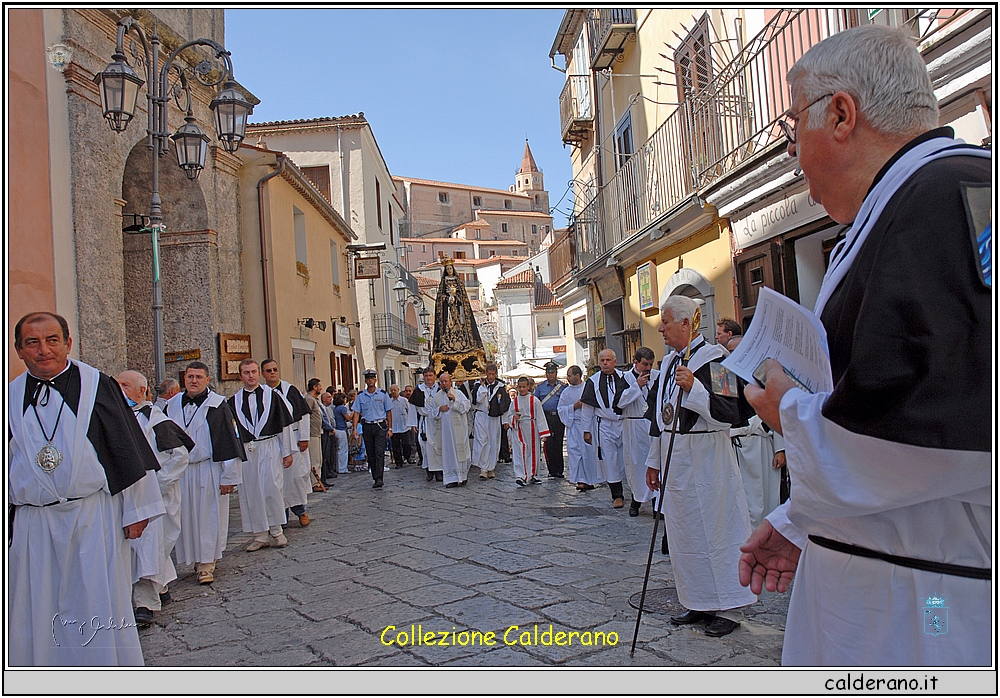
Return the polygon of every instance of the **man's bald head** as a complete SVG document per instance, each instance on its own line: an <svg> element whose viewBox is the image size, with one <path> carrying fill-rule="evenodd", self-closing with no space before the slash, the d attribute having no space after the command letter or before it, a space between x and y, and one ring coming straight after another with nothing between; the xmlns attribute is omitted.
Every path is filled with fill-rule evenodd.
<svg viewBox="0 0 1000 698"><path fill-rule="evenodd" d="M132 370L127 370L120 373L116 379L126 396L138 403L144 402L147 398L147 390L148 382L146 378L142 373Z"/></svg>

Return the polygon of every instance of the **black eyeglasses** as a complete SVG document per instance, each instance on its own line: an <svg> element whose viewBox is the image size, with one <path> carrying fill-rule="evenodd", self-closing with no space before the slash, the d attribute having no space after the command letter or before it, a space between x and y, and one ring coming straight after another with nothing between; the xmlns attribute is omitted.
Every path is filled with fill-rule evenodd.
<svg viewBox="0 0 1000 698"><path fill-rule="evenodd" d="M797 124L802 114L818 102L829 97L833 96L834 93L828 93L819 97L802 109L792 114L788 114L778 119L777 124L785 137L790 144L795 144L796 140Z"/></svg>

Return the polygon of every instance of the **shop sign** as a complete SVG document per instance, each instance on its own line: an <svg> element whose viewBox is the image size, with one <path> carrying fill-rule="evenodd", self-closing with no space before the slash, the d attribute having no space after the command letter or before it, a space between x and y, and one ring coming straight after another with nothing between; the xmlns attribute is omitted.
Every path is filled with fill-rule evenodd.
<svg viewBox="0 0 1000 698"><path fill-rule="evenodd" d="M741 251L754 244L778 235L825 216L826 212L823 206L812 199L808 190L784 196L779 200L774 201L742 218L732 220L731 227L735 237L737 250Z"/></svg>

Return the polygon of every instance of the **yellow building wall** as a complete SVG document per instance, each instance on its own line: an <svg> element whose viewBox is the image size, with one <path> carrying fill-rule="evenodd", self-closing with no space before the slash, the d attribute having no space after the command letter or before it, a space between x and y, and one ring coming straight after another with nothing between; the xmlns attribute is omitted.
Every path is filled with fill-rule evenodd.
<svg viewBox="0 0 1000 698"><path fill-rule="evenodd" d="M319 377L324 387L343 382L335 381L331 371L330 353L358 355L357 347L334 347L334 330L332 320L345 316L351 327L352 337L358 342L357 317L353 289L348 288L348 269L345 254L347 242L319 212L281 176L269 180L269 231L271 245L268 253L273 282L271 290L273 314L271 320L274 358L279 362L283 379L293 381L293 358L292 339L305 339L315 342L315 372L306 378ZM304 214L307 246L306 255L309 279L297 271L293 206ZM338 251L340 293L333 289L330 240L335 240ZM309 317L327 322L326 330L300 328L297 321ZM255 358L262 357L267 345L262 335L259 340L254 338Z"/></svg>
<svg viewBox="0 0 1000 698"><path fill-rule="evenodd" d="M655 300L658 306L660 295L667 282L681 267L693 269L705 277L714 289L715 313L717 317L703 323L711 328L719 318L734 318L734 279L730 253L730 237L727 219L718 219L709 226L679 243L670 246L633 265L624 268L626 296L625 309L625 326L638 323L642 331L641 345L652 349L659 359L664 355L662 337L657 330L660 317L658 307L641 311L639 307L637 268L648 261L654 261L656 268Z"/></svg>

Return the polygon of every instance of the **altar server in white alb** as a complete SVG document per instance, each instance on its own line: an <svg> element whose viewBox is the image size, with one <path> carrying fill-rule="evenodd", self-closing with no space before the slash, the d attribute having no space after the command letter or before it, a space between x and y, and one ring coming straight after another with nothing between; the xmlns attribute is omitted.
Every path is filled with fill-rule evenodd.
<svg viewBox="0 0 1000 698"><path fill-rule="evenodd" d="M116 381L86 364L67 359L72 344L66 319L52 313L38 312L24 316L15 326L15 349L28 370L10 382L7 402L9 443L8 496L12 518L7 563L7 658L10 666L142 666L144 661L132 612L131 555L130 540L141 536L149 521L165 512L156 483L143 476L159 466Z"/></svg>
<svg viewBox="0 0 1000 698"><path fill-rule="evenodd" d="M292 465L283 470L283 487L285 508L298 518L299 526L306 527L311 522L307 512L307 498L313 487L310 455L308 451L310 441L311 411L300 391L287 381L281 379L279 366L274 359L265 359L260 365L260 373L267 386L278 391L285 399L293 418L292 435L296 447L293 456Z"/></svg>
<svg viewBox="0 0 1000 698"><path fill-rule="evenodd" d="M508 435L510 442L516 483L520 486L541 482L537 479L538 465L543 453L543 446L549 435L549 429L540 401L531 394L530 383L527 377L522 376L516 383L517 392L512 399L507 417L510 428Z"/></svg>
<svg viewBox="0 0 1000 698"><path fill-rule="evenodd" d="M175 547L177 564L194 566L199 584L211 584L214 580L216 562L221 558L227 544L229 512L229 496L242 480L242 463L246 456L238 437L236 419L224 397L210 389L208 367L198 360L187 365L184 374L185 391L176 395L168 401L165 412L175 422L181 426L195 444L189 455L189 464L180 477L181 502L180 515L180 533Z"/></svg>
<svg viewBox="0 0 1000 698"><path fill-rule="evenodd" d="M420 450L422 459L422 466L426 471L426 481L443 481L443 466L441 462L440 451L435 450L433 445L439 438L439 423L430 417L435 410L434 404L434 398L438 390L437 377L432 366L427 366L423 372L424 381L418 385L409 399L410 403L415 407L419 418L418 437L418 446Z"/></svg>
<svg viewBox="0 0 1000 698"><path fill-rule="evenodd" d="M429 419L435 420L438 437L432 445L442 463L445 487L450 488L467 485L470 451L468 435L469 431L467 417L471 404L463 392L453 386L451 375L443 371L438 378L439 389L432 400L432 409Z"/></svg>
<svg viewBox="0 0 1000 698"><path fill-rule="evenodd" d="M632 368L622 374L628 386L621 394L618 403L624 417L623 434L625 473L631 492L631 502L628 515L634 517L638 516L642 503L653 500L655 496L646 485L646 461L650 444L649 428L650 424L646 417L647 405L650 388L659 376L659 372L652 367L655 357L651 349L640 346L635 353Z"/></svg>
<svg viewBox="0 0 1000 698"><path fill-rule="evenodd" d="M559 398L558 414L565 427L567 456L569 464L569 480L576 485L578 492L595 489L596 484L602 481L600 477L596 460L596 448L584 440L585 429L589 427L590 421L586 419L582 397L585 387L582 375L582 369L576 365L567 368L567 378L569 383L561 392Z"/></svg>
<svg viewBox="0 0 1000 698"><path fill-rule="evenodd" d="M717 638L735 631L743 615L739 609L756 601L756 596L740 584L737 567L740 557L740 547L750 530L748 505L728 430L741 420L737 378L723 369L720 362L728 355L723 347L708 343L692 326L697 302L684 296L668 296L661 304L661 321L659 329L670 352L665 356L656 386L650 392L650 451L647 461L647 486L657 492L669 448L671 425L677 419L676 434L666 480L663 511L670 538L670 555L679 601L686 611L670 619L677 624L707 623L704 633ZM690 343L690 361L684 366L684 358Z"/></svg>
<svg viewBox="0 0 1000 698"><path fill-rule="evenodd" d="M616 368L616 356L613 350L605 349L598 356L600 371L587 380L582 398L585 412L584 418L591 423L584 433L585 442L595 445L602 477L609 485L614 508L622 508L624 504L623 480L625 476L622 409L618 402L629 385Z"/></svg>
<svg viewBox="0 0 1000 698"><path fill-rule="evenodd" d="M242 531L255 534L247 549L249 553L265 547L286 547L287 539L282 531L282 525L286 523L283 472L292 466L294 448L293 423L290 408L279 391L259 384L260 376L258 364L253 359L244 359L239 366L243 387L228 399L237 418L241 440L247 453L247 460L243 467L243 483L239 491Z"/></svg>
<svg viewBox="0 0 1000 698"><path fill-rule="evenodd" d="M852 225L833 252L814 308L827 332L834 390L809 394L793 386L775 360L766 365L766 391L748 385L745 395L765 422L784 435L792 498L769 515L744 547L740 578L752 588L787 589L794 574L782 655L783 665L890 666L990 665L994 658L993 513L993 370L992 217L995 204L991 152L954 139L951 128L938 128L937 97L926 65L908 30L868 25L839 33L812 47L788 72L792 102L783 129L815 199L839 223Z"/></svg>
<svg viewBox="0 0 1000 698"><path fill-rule="evenodd" d="M472 463L480 469L480 479L494 479L499 455L503 418L509 407L510 399L506 384L497 378L497 368L495 364L488 364L485 368L486 376L484 380L478 381L473 386L473 402L472 411L474 423L474 435L472 457Z"/></svg>
<svg viewBox="0 0 1000 698"><path fill-rule="evenodd" d="M189 454L195 444L181 428L148 400L147 379L137 371L126 371L118 375L117 380L142 430L160 465L159 471L148 471L146 477L154 479L164 503L165 514L151 521L141 537L131 541L133 553L133 597L136 624L140 627L148 626L153 621L153 612L161 610L161 598L168 597L167 585L178 577L171 556L180 532L181 493L179 480L189 464Z"/></svg>

